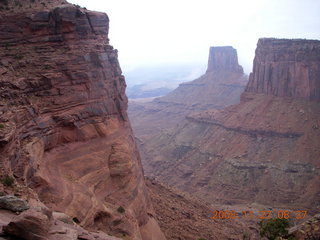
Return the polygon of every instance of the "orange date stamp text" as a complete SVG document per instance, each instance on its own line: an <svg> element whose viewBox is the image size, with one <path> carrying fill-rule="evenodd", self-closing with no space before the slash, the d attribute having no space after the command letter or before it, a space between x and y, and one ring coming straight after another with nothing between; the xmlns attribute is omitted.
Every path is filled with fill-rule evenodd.
<svg viewBox="0 0 320 240"><path fill-rule="evenodd" d="M282 219L302 219L306 218L307 214L307 211L303 210L266 210L255 212L248 210L240 212L237 212L233 210L216 210L212 212L211 220L212 219L221 219L219 220L228 219L250 218L263 219L277 218Z"/></svg>

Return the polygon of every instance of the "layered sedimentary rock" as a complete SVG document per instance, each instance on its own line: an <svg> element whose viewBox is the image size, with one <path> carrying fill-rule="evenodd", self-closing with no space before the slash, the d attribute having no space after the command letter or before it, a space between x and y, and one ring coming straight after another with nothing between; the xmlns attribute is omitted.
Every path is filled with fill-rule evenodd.
<svg viewBox="0 0 320 240"><path fill-rule="evenodd" d="M206 73L198 79L178 85L180 86L162 98L157 98L152 101L147 103L129 102L129 114L135 134L140 139L153 135L164 129L169 129L174 127L184 119L186 115L192 112L210 109L219 109L232 104L240 102L240 94L244 91L247 81L247 77L243 72L242 68L238 63L237 53L235 49L231 47L210 47L208 66ZM143 142L147 142L144 138Z"/></svg>
<svg viewBox="0 0 320 240"><path fill-rule="evenodd" d="M2 12L0 25L0 145L1 175L13 176L16 180L16 188L5 187L5 191L17 191L25 198L38 199L55 211L64 212L84 227L94 230L100 230L113 235L130 239L164 239L162 234L154 218L152 208L146 190L139 156L127 116L127 98L125 94L125 80L118 63L117 52L109 45L108 32L108 16L103 13L89 11L61 1L35 2L35 8L30 1L30 8L18 7L11 12L7 11ZM47 8L55 3L65 3L52 9ZM16 5L9 0L8 9Z"/></svg>
<svg viewBox="0 0 320 240"><path fill-rule="evenodd" d="M185 240L204 239L216 240L225 239L242 239L245 235L251 239L260 239L257 223L251 219L213 219L214 211L218 209L227 209L226 206L219 206L213 205L207 202L199 201L196 195L192 194L192 196L169 186L158 182L153 179L147 179L147 184L152 201L153 202L158 221L162 229L168 240L177 240L181 239ZM237 212L240 216L242 211L237 209Z"/></svg>
<svg viewBox="0 0 320 240"><path fill-rule="evenodd" d="M249 92L264 93L276 96L285 97L301 98L302 99L320 101L320 68L319 64L320 60L320 48L319 41L315 40L309 40L297 39L293 40L283 39L259 39L254 61L253 69L246 91Z"/></svg>
<svg viewBox="0 0 320 240"><path fill-rule="evenodd" d="M226 46L224 47L210 47L208 64L207 73L209 72L223 70L234 72L240 72L244 73L242 68L238 63L237 50L230 46Z"/></svg>
<svg viewBox="0 0 320 240"><path fill-rule="evenodd" d="M315 55L309 51L310 40L291 40L261 39L256 50L255 66L246 92L242 94L240 104L230 106L222 110L211 110L190 114L182 124L173 131L164 133L149 140L148 144L144 144L145 164L145 173L156 177L160 180L212 202L219 202L225 204L261 204L284 209L291 208L298 210L306 209L314 213L319 211L320 194L319 190L320 176L320 105L319 101L310 96L295 95L291 96L284 94L291 92L287 77L274 79L272 74L259 75L256 71L264 66L268 68L262 56L282 56L273 60L273 68L280 72L286 69L296 69L296 74L291 77L300 81L295 88L295 93L302 92L317 93L320 89L316 83L310 84L310 77L300 78L300 72L298 66L304 66L305 71L312 76L320 66L320 61L315 61ZM294 45L306 61L282 61L292 56ZM269 82L277 82L272 91L261 92L262 86ZM314 49L318 49L320 41L311 41ZM301 86L314 86L306 89ZM253 88L254 82L259 88ZM278 96L281 91L284 95ZM269 43L265 46L261 43ZM263 51L264 55L259 55Z"/></svg>
<svg viewBox="0 0 320 240"><path fill-rule="evenodd" d="M235 49L231 47L210 47L208 66L206 73L198 79L193 81L181 84L179 87L164 97L154 100L161 103L161 102L185 105L197 111L212 108L220 108L237 103L239 102L239 98L244 89L247 80L246 75L244 75L242 67L238 63L237 53Z"/></svg>

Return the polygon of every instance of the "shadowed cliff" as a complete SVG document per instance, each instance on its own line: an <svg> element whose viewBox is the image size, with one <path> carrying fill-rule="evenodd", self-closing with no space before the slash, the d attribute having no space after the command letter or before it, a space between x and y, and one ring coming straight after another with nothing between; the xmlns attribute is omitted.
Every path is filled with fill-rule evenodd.
<svg viewBox="0 0 320 240"><path fill-rule="evenodd" d="M127 98L125 94L125 80L118 63L117 52L109 43L108 35L109 27L109 19L105 13L94 12L69 4L64 1L28 2L24 1L17 5L12 1L4 1L3 5L0 26L0 124L0 151L1 175L14 177L16 186L13 188L1 186L6 193L16 194L18 190L21 197L30 200L40 201L53 210L65 213L86 229L102 231L112 235L129 239L165 239L153 217L153 210L146 190L139 156L127 115Z"/></svg>

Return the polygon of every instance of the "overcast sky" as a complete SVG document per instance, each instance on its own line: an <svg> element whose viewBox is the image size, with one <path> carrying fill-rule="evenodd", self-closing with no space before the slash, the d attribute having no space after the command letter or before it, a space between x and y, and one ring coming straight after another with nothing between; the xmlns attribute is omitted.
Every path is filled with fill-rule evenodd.
<svg viewBox="0 0 320 240"><path fill-rule="evenodd" d="M320 0L185 0L73 0L68 1L93 10L102 11L107 13L110 19L110 42L119 52L120 63L124 72L137 67L153 64L207 63L209 46L220 46L231 45L237 49L240 64L244 66L245 72L250 73L257 40L261 37L294 38L320 39Z"/></svg>

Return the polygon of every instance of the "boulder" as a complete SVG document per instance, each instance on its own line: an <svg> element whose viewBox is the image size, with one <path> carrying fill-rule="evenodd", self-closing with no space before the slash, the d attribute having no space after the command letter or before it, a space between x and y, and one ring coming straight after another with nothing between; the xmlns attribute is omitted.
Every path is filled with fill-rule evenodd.
<svg viewBox="0 0 320 240"><path fill-rule="evenodd" d="M28 203L26 201L11 195L7 195L5 196L1 196L0 199L0 208L8 210L15 212L21 212L26 210L29 209Z"/></svg>
<svg viewBox="0 0 320 240"><path fill-rule="evenodd" d="M43 240L48 239L49 234L49 230L52 224L52 217L51 212L44 208L31 208L20 215L14 218L8 225L3 227L3 232L7 235L16 237L21 238L27 240Z"/></svg>

